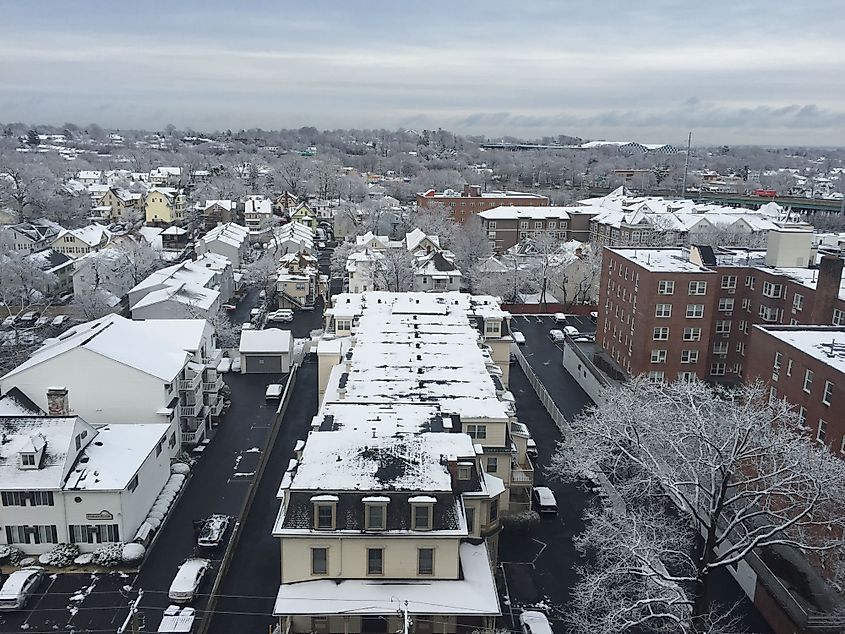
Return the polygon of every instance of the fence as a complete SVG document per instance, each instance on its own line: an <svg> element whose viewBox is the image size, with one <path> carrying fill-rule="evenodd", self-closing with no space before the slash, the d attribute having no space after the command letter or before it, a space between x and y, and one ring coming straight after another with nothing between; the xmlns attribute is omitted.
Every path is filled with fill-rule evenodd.
<svg viewBox="0 0 845 634"><path fill-rule="evenodd" d="M569 423L560 411L551 397L516 344L511 344L511 352L515 357L522 370L525 374L542 404L562 433L565 433L572 430Z"/></svg>

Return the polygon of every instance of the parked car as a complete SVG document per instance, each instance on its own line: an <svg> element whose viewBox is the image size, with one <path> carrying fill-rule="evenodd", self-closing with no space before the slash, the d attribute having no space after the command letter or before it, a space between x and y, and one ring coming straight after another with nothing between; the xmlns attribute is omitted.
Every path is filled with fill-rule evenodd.
<svg viewBox="0 0 845 634"><path fill-rule="evenodd" d="M279 384L270 384L267 388L264 396L268 399L278 399L281 397L283 390L283 386Z"/></svg>
<svg viewBox="0 0 845 634"><path fill-rule="evenodd" d="M42 315L36 320L35 325L37 327L42 327L46 326L51 322L52 318L47 315Z"/></svg>
<svg viewBox="0 0 845 634"><path fill-rule="evenodd" d="M576 337L580 335L580 331L575 327L570 325L568 325L563 328L565 334L570 336L571 337Z"/></svg>
<svg viewBox="0 0 845 634"><path fill-rule="evenodd" d="M230 371L232 367L232 359L228 358L229 357L225 357L221 359L219 363L218 362L217 371L220 373L226 373Z"/></svg>
<svg viewBox="0 0 845 634"><path fill-rule="evenodd" d="M222 540L230 521L230 516L221 514L214 514L206 520L199 534L197 542L198 546L206 548L213 548L219 546Z"/></svg>
<svg viewBox="0 0 845 634"><path fill-rule="evenodd" d="M594 311L590 312L590 318L593 323L597 323L598 317L598 312Z"/></svg>
<svg viewBox="0 0 845 634"><path fill-rule="evenodd" d="M567 319L564 313L554 313L553 318L554 322L560 324L565 324L567 323Z"/></svg>
<svg viewBox="0 0 845 634"><path fill-rule="evenodd" d="M525 337L521 332L517 331L511 331L511 335L515 343L520 344L520 345L525 344L526 339L525 338Z"/></svg>
<svg viewBox="0 0 845 634"><path fill-rule="evenodd" d="M250 318L254 320L260 317L261 313L261 309L259 308L252 308L250 312Z"/></svg>
<svg viewBox="0 0 845 634"><path fill-rule="evenodd" d="M566 339L562 330L554 329L549 331L549 336L555 343L562 342Z"/></svg>
<svg viewBox="0 0 845 634"><path fill-rule="evenodd" d="M0 610L19 610L24 608L31 595L34 594L43 577L43 568L35 566L31 566L11 573L0 588Z"/></svg>
<svg viewBox="0 0 845 634"><path fill-rule="evenodd" d="M557 514L557 505L555 497L552 491L547 487L543 486L533 487L534 506L539 513Z"/></svg>
<svg viewBox="0 0 845 634"><path fill-rule="evenodd" d="M26 324L30 324L36 321L37 317L35 311L27 311L18 317L19 321Z"/></svg>
<svg viewBox="0 0 845 634"><path fill-rule="evenodd" d="M293 321L294 315L293 311L290 309L280 309L273 312L269 313L267 317L268 321L284 322L288 322Z"/></svg>
<svg viewBox="0 0 845 634"><path fill-rule="evenodd" d="M68 319L67 315L58 315L50 322L52 327L61 327L66 323Z"/></svg>
<svg viewBox="0 0 845 634"><path fill-rule="evenodd" d="M202 558L189 558L183 563L179 567L169 589L168 596L170 600L179 603L186 603L192 601L198 592L200 586L204 576L210 566L210 560Z"/></svg>
<svg viewBox="0 0 845 634"><path fill-rule="evenodd" d="M223 304L222 306L223 310L227 311L228 312L232 312L236 310L237 309L236 305L232 304Z"/></svg>
<svg viewBox="0 0 845 634"><path fill-rule="evenodd" d="M529 438L527 442L526 454L532 459L538 457L538 451L536 442L533 438Z"/></svg>
<svg viewBox="0 0 845 634"><path fill-rule="evenodd" d="M158 633L169 632L174 632L189 633L193 631L193 627L196 616L196 612L194 608L188 606L180 608L178 605L171 605L164 611L162 620L157 630Z"/></svg>
<svg viewBox="0 0 845 634"><path fill-rule="evenodd" d="M237 357L232 358L231 367L231 371L234 372L240 372L241 368L241 360L239 356Z"/></svg>
<svg viewBox="0 0 845 634"><path fill-rule="evenodd" d="M524 634L554 634L547 617L541 612L528 610L521 613L519 618L522 630Z"/></svg>
<svg viewBox="0 0 845 634"><path fill-rule="evenodd" d="M241 330L249 330L254 329L254 325L250 322L244 322L241 327Z"/></svg>

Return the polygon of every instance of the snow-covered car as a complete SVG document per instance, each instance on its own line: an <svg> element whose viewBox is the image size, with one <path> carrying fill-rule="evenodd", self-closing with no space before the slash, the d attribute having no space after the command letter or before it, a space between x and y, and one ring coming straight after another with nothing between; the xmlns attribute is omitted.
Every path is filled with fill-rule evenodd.
<svg viewBox="0 0 845 634"><path fill-rule="evenodd" d="M561 330L555 329L549 330L549 336L555 343L562 342L565 340L564 334Z"/></svg>
<svg viewBox="0 0 845 634"><path fill-rule="evenodd" d="M236 310L237 309L236 305L232 304L222 304L222 309L228 312L231 312Z"/></svg>
<svg viewBox="0 0 845 634"><path fill-rule="evenodd" d="M244 322L241 327L241 330L249 330L254 329L254 325L252 323L248 322Z"/></svg>
<svg viewBox="0 0 845 634"><path fill-rule="evenodd" d="M52 327L60 327L64 325L68 319L67 315L58 315L50 322Z"/></svg>
<svg viewBox="0 0 845 634"><path fill-rule="evenodd" d="M223 357L219 362L217 368L217 372L222 373L228 373L231 369L232 363L232 359L227 357Z"/></svg>
<svg viewBox="0 0 845 634"><path fill-rule="evenodd" d="M278 399L281 397L283 390L283 386L280 384L270 384L267 388L265 394L265 398L270 399Z"/></svg>
<svg viewBox="0 0 845 634"><path fill-rule="evenodd" d="M527 455L531 458L538 458L538 451L536 442L533 438L529 438L527 442L527 446L526 451Z"/></svg>
<svg viewBox="0 0 845 634"><path fill-rule="evenodd" d="M590 319L593 323L597 323L598 317L598 313L597 311L594 311L590 312Z"/></svg>
<svg viewBox="0 0 845 634"><path fill-rule="evenodd" d="M280 309L273 312L269 313L267 317L268 321L287 322L293 321L294 315L293 311L290 309Z"/></svg>
<svg viewBox="0 0 845 634"><path fill-rule="evenodd" d="M31 566L11 573L0 588L0 610L7 611L23 609L30 596L35 592L43 577L43 568L35 566Z"/></svg>
<svg viewBox="0 0 845 634"><path fill-rule="evenodd" d="M35 325L37 327L42 327L46 326L51 322L52 318L47 315L42 315L36 320Z"/></svg>
<svg viewBox="0 0 845 634"><path fill-rule="evenodd" d="M522 612L519 618L521 627L524 634L553 634L548 618L541 612L528 610Z"/></svg>
<svg viewBox="0 0 845 634"><path fill-rule="evenodd" d="M564 313L554 313L553 318L554 322L560 324L565 324L567 323L567 319Z"/></svg>
<svg viewBox="0 0 845 634"><path fill-rule="evenodd" d="M525 337L521 332L517 331L511 331L511 335L515 343L522 345L526 341Z"/></svg>
<svg viewBox="0 0 845 634"><path fill-rule="evenodd" d="M534 506L539 513L543 513L556 514L558 509L555 496L550 488L543 486L533 487Z"/></svg>
<svg viewBox="0 0 845 634"><path fill-rule="evenodd" d="M168 591L168 596L170 600L179 603L186 603L191 601L195 598L203 579L210 565L210 560L203 558L190 558L180 565Z"/></svg>
<svg viewBox="0 0 845 634"><path fill-rule="evenodd" d="M241 361L240 357L234 357L233 359L232 357L231 367L231 371L234 372L240 372L241 368Z"/></svg>
<svg viewBox="0 0 845 634"><path fill-rule="evenodd" d="M30 324L36 321L37 317L35 311L27 311L18 317L18 321L26 324Z"/></svg>
<svg viewBox="0 0 845 634"><path fill-rule="evenodd" d="M580 335L580 331L575 327L570 325L568 325L563 328L565 334L571 336L571 337L575 337Z"/></svg>
<svg viewBox="0 0 845 634"><path fill-rule="evenodd" d="M206 520L199 534L197 541L198 546L206 548L213 548L219 546L222 540L230 521L230 517L222 514L214 514Z"/></svg>

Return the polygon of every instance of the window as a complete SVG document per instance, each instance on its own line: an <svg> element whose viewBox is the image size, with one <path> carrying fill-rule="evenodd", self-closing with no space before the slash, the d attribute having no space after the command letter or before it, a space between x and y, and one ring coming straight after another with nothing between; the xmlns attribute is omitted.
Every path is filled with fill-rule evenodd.
<svg viewBox="0 0 845 634"><path fill-rule="evenodd" d="M726 289L735 289L737 284L737 279L736 275L723 275L721 279L721 288Z"/></svg>
<svg viewBox="0 0 845 634"><path fill-rule="evenodd" d="M324 547L313 547L311 550L311 561L312 575L323 575L328 574L327 560L328 556L328 549Z"/></svg>
<svg viewBox="0 0 845 634"><path fill-rule="evenodd" d="M331 503L318 503L314 505L315 507L315 528L326 530L326 529L330 530L335 528L335 504Z"/></svg>
<svg viewBox="0 0 845 634"><path fill-rule="evenodd" d="M719 355L723 355L727 354L728 350L728 342L724 341L721 341L714 343L713 350L714 354Z"/></svg>
<svg viewBox="0 0 845 634"><path fill-rule="evenodd" d="M684 328L683 335L683 341L699 341L701 337L701 328L697 327L688 327Z"/></svg>
<svg viewBox="0 0 845 634"><path fill-rule="evenodd" d="M789 359L787 365L786 375L790 377L792 373L793 361L792 359Z"/></svg>
<svg viewBox="0 0 845 634"><path fill-rule="evenodd" d="M731 321L727 320L720 320L716 322L716 333L721 334L729 334L731 330Z"/></svg>
<svg viewBox="0 0 845 634"><path fill-rule="evenodd" d="M5 491L0 494L0 498L3 506L54 506L54 499L52 491Z"/></svg>
<svg viewBox="0 0 845 634"><path fill-rule="evenodd" d="M703 281L690 281L688 287L688 295L705 295L707 287L707 282Z"/></svg>
<svg viewBox="0 0 845 634"><path fill-rule="evenodd" d="M174 432L170 435L168 443L170 448L173 449L176 445L177 442L176 437L176 432Z"/></svg>
<svg viewBox="0 0 845 634"><path fill-rule="evenodd" d="M664 371L649 371L647 376L649 381L656 383L663 382L664 378Z"/></svg>
<svg viewBox="0 0 845 634"><path fill-rule="evenodd" d="M813 379L814 374L812 370L806 369L805 374L803 385L803 390L810 394L812 385Z"/></svg>
<svg viewBox="0 0 845 634"><path fill-rule="evenodd" d="M745 282L745 286L751 288L749 289L754 290L755 284L755 279L753 276L749 275L746 278Z"/></svg>
<svg viewBox="0 0 845 634"><path fill-rule="evenodd" d="M366 515L365 519L366 529L371 530L384 530L385 526L386 504L381 502L375 502L371 503L366 503Z"/></svg>
<svg viewBox="0 0 845 634"><path fill-rule="evenodd" d="M816 438L819 442L824 443L826 438L827 422L819 418L819 424Z"/></svg>
<svg viewBox="0 0 845 634"><path fill-rule="evenodd" d="M69 525L69 532L72 543L87 543L91 544L95 543L120 542L119 528L117 524L110 524L108 525Z"/></svg>
<svg viewBox="0 0 845 634"><path fill-rule="evenodd" d="M139 482L139 478L138 474L136 474L129 483L127 488L129 492L134 492L138 486Z"/></svg>
<svg viewBox="0 0 845 634"><path fill-rule="evenodd" d="M466 428L466 432L471 438L476 439L486 439L486 424L467 424Z"/></svg>
<svg viewBox="0 0 845 634"><path fill-rule="evenodd" d="M736 348L736 352L741 354L744 355L745 347L745 343L743 342L737 342Z"/></svg>
<svg viewBox="0 0 845 634"><path fill-rule="evenodd" d="M432 504L426 503L412 504L412 530L431 530Z"/></svg>
<svg viewBox="0 0 845 634"><path fill-rule="evenodd" d="M704 311L704 305L700 304L688 304L686 308L686 318L702 318Z"/></svg>
<svg viewBox="0 0 845 634"><path fill-rule="evenodd" d="M764 305L761 305L759 311L759 315L763 321L770 322L777 322L779 319L780 312L778 308L774 307L768 307Z"/></svg>
<svg viewBox="0 0 845 634"><path fill-rule="evenodd" d="M658 294L663 295L672 295L674 291L674 286L675 282L671 280L662 280L658 282Z"/></svg>
<svg viewBox="0 0 845 634"><path fill-rule="evenodd" d="M711 375L715 375L717 376L725 374L725 363L721 362L711 364Z"/></svg>
<svg viewBox="0 0 845 634"><path fill-rule="evenodd" d="M653 329L653 340L669 340L669 327L657 327Z"/></svg>
<svg viewBox="0 0 845 634"><path fill-rule="evenodd" d="M496 521L498 517L498 499L494 499L490 501L489 508L489 523Z"/></svg>
<svg viewBox="0 0 845 634"><path fill-rule="evenodd" d="M651 351L651 363L665 363L667 356L667 351L660 349L656 349Z"/></svg>
<svg viewBox="0 0 845 634"><path fill-rule="evenodd" d="M745 297L742 301L742 309L747 310L745 311L750 311L751 304L750 303L750 299Z"/></svg>
<svg viewBox="0 0 845 634"><path fill-rule="evenodd" d="M528 229L529 227L529 222L527 221L520 221L519 226L520 229Z"/></svg>
<svg viewBox="0 0 845 634"><path fill-rule="evenodd" d="M491 320L485 322L485 330L486 334L499 334L500 330L501 323L497 320Z"/></svg>
<svg viewBox="0 0 845 634"><path fill-rule="evenodd" d="M351 320L340 319L336 321L336 331L347 331L351 330Z"/></svg>
<svg viewBox="0 0 845 634"><path fill-rule="evenodd" d="M778 373L781 367L782 357L783 356L781 352L775 352L773 364L773 373Z"/></svg>
<svg viewBox="0 0 845 634"><path fill-rule="evenodd" d="M834 309L833 312L832 324L836 326L841 326L845 325L845 311L838 309Z"/></svg>
<svg viewBox="0 0 845 634"><path fill-rule="evenodd" d="M691 382L697 379L696 372L688 371L678 373L678 379L683 382Z"/></svg>
<svg viewBox="0 0 845 634"><path fill-rule="evenodd" d="M793 309L796 311L802 311L803 309L804 296L800 294L796 293L793 297Z"/></svg>
<svg viewBox="0 0 845 634"><path fill-rule="evenodd" d="M718 308L719 311L732 311L734 307L734 298L720 298Z"/></svg>
<svg viewBox="0 0 845 634"><path fill-rule="evenodd" d="M782 284L774 284L767 281L763 283L762 292L764 296L771 298L780 298L782 294Z"/></svg>
<svg viewBox="0 0 845 634"><path fill-rule="evenodd" d="M800 405L798 413L798 422L799 426L804 427L806 426L807 413L806 409Z"/></svg>
<svg viewBox="0 0 845 634"><path fill-rule="evenodd" d="M58 543L57 533L57 529L55 525L5 525L6 539L6 543L11 544L27 544Z"/></svg>
<svg viewBox="0 0 845 634"><path fill-rule="evenodd" d="M655 317L660 318L670 318L672 311L672 304L656 304Z"/></svg>
<svg viewBox="0 0 845 634"><path fill-rule="evenodd" d="M541 221L535 221L534 224L534 229L542 229L543 227L543 222Z"/></svg>
<svg viewBox="0 0 845 634"><path fill-rule="evenodd" d="M418 548L418 575L433 575L434 569L434 548Z"/></svg>
<svg viewBox="0 0 845 634"><path fill-rule="evenodd" d="M498 457L487 457L486 466L486 471L489 473L496 473L498 469Z"/></svg>
<svg viewBox="0 0 845 634"><path fill-rule="evenodd" d="M367 548L367 575L384 575L384 552L382 548Z"/></svg>
<svg viewBox="0 0 845 634"><path fill-rule="evenodd" d="M495 230L497 227L497 222L495 221L489 221L488 224L488 228L491 230Z"/></svg>
<svg viewBox="0 0 845 634"><path fill-rule="evenodd" d="M681 363L697 363L699 356L699 350L683 350L681 353Z"/></svg>
<svg viewBox="0 0 845 634"><path fill-rule="evenodd" d="M22 466L35 466L35 454L29 453L21 453L20 456Z"/></svg>
<svg viewBox="0 0 845 634"><path fill-rule="evenodd" d="M822 398L822 403L828 406L831 404L832 393L833 389L833 384L831 381L825 380L824 391Z"/></svg>
<svg viewBox="0 0 845 634"><path fill-rule="evenodd" d="M467 526L468 531L470 534L474 532L475 522L475 507L466 506L465 509L465 514Z"/></svg>
<svg viewBox="0 0 845 634"><path fill-rule="evenodd" d="M468 465L458 465L458 479L462 481L466 481L470 479L471 475L471 467Z"/></svg>
<svg viewBox="0 0 845 634"><path fill-rule="evenodd" d="M548 221L547 224L547 229L556 229L557 227L556 221Z"/></svg>

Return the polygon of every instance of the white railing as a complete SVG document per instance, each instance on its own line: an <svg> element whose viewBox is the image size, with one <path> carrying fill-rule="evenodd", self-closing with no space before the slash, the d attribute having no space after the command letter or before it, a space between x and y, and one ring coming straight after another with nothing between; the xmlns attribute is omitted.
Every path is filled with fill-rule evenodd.
<svg viewBox="0 0 845 634"><path fill-rule="evenodd" d="M205 435L206 424L204 420L197 429L193 431L182 431L182 439L183 443L193 444L197 444Z"/></svg>
<svg viewBox="0 0 845 634"><path fill-rule="evenodd" d="M216 417L220 415L222 411L224 405L224 401L222 397L218 397L218 399L210 408L211 415Z"/></svg>
<svg viewBox="0 0 845 634"><path fill-rule="evenodd" d="M533 469L512 468L511 473L511 485L533 486L534 474Z"/></svg>
<svg viewBox="0 0 845 634"><path fill-rule="evenodd" d="M179 389L182 391L196 391L197 386L202 383L202 375L197 373L191 377L186 379L179 379Z"/></svg>
<svg viewBox="0 0 845 634"><path fill-rule="evenodd" d="M180 405L180 416L195 416L197 412L198 407L195 405Z"/></svg>
<svg viewBox="0 0 845 634"><path fill-rule="evenodd" d="M219 375L214 382L207 382L203 383L203 390L206 392L219 392L223 385L223 380Z"/></svg>

